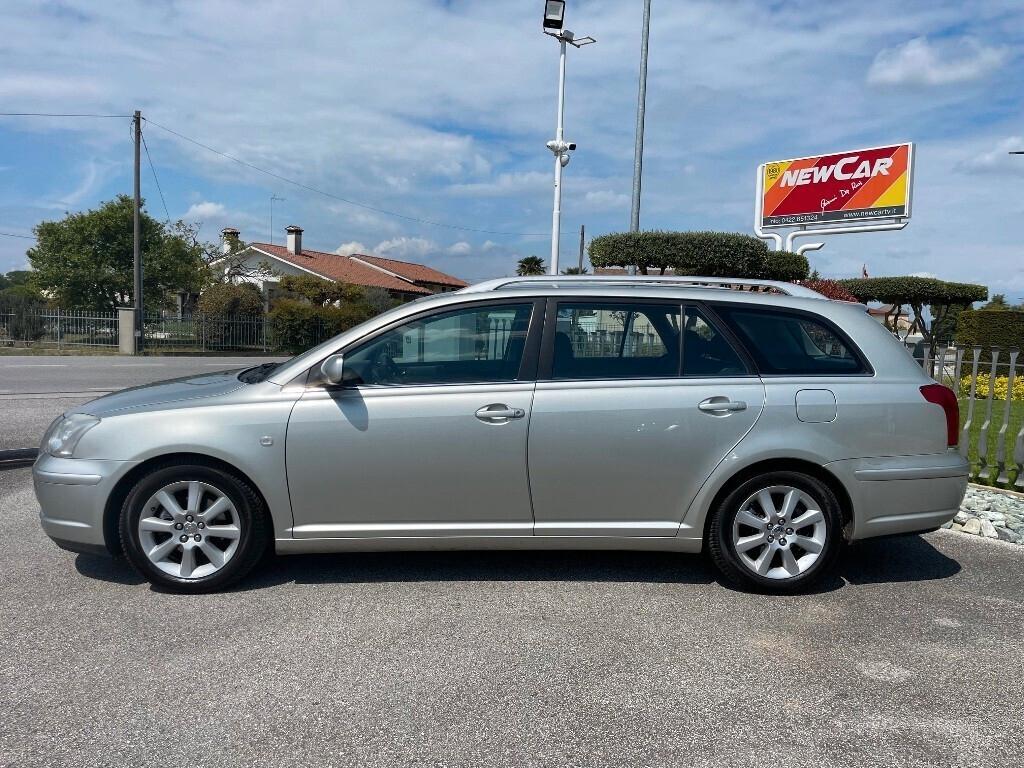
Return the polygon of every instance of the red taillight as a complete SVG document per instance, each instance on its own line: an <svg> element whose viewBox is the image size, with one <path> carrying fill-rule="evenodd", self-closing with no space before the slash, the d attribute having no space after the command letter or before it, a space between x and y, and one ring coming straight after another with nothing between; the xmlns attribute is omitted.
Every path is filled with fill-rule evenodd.
<svg viewBox="0 0 1024 768"><path fill-rule="evenodd" d="M920 387L921 394L926 401L940 406L943 410L946 418L947 438L947 445L950 447L958 445L959 419L959 405L955 394L950 388L940 384L935 383Z"/></svg>

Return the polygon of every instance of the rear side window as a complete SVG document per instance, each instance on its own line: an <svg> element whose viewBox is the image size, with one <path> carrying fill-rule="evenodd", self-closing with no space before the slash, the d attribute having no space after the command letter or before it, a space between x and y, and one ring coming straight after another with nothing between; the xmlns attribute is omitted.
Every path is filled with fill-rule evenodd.
<svg viewBox="0 0 1024 768"><path fill-rule="evenodd" d="M749 373L739 355L727 339L709 320L705 314L695 307L690 306L686 308L683 341L683 375L689 377L716 377L741 376Z"/></svg>
<svg viewBox="0 0 1024 768"><path fill-rule="evenodd" d="M809 315L781 311L721 306L715 308L746 345L763 375L839 375L860 374L868 372L861 358L842 335L829 323Z"/></svg>

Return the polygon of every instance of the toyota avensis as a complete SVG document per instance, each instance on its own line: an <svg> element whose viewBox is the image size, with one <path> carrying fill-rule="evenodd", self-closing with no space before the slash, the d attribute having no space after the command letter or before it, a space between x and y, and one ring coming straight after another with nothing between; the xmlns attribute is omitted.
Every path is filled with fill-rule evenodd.
<svg viewBox="0 0 1024 768"><path fill-rule="evenodd" d="M221 589L246 574L271 548L280 554L405 549L610 549L707 552L727 580L754 589L783 592L805 588L826 575L845 543L878 536L933 530L953 517L965 492L969 465L957 451L958 406L952 391L930 380L900 344L859 305L828 300L808 289L781 283L685 278L545 278L502 279L399 306L284 363L163 382L102 397L63 414L47 431L33 473L44 532L66 550L123 555L152 583L192 592Z"/></svg>

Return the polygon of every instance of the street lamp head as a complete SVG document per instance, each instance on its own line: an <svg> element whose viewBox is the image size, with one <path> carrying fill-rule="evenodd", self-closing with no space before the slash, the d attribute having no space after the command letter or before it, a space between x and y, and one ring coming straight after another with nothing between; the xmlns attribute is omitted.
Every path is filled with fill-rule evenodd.
<svg viewBox="0 0 1024 768"><path fill-rule="evenodd" d="M543 29L550 30L560 31L563 27L565 10L565 0L546 0L545 5L543 21Z"/></svg>

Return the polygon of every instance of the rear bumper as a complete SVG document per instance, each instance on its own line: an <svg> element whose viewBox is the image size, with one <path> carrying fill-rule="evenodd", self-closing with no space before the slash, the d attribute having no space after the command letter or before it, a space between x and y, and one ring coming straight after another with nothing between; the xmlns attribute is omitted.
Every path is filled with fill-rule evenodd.
<svg viewBox="0 0 1024 768"><path fill-rule="evenodd" d="M60 547L71 551L98 554L110 554L111 550L106 539L104 529L104 513L107 500L117 482L135 462L68 459L61 459L41 453L32 469L35 494L40 506L40 523L45 533Z"/></svg>
<svg viewBox="0 0 1024 768"><path fill-rule="evenodd" d="M838 477L850 494L853 505L853 523L850 539L855 540L895 534L920 532L934 529L951 520L959 509L967 487L969 466L965 458L955 451L948 451L941 454L844 460L830 463L825 466Z"/></svg>

